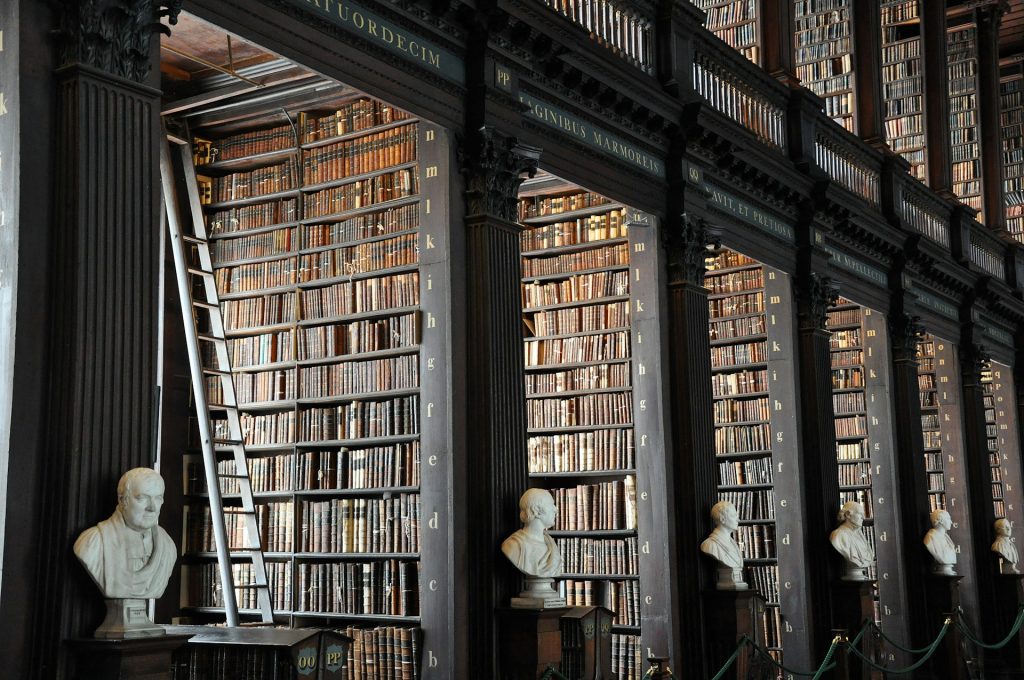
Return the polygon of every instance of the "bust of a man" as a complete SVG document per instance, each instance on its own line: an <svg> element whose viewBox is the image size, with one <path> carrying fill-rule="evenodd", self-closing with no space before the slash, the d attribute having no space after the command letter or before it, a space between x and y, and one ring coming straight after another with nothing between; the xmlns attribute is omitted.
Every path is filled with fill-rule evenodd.
<svg viewBox="0 0 1024 680"><path fill-rule="evenodd" d="M948 512L944 510L938 509L930 512L930 518L933 528L928 531L924 538L924 544L934 561L932 573L947 576L956 576L954 568L957 561L956 546L947 532L952 526L951 518Z"/></svg>
<svg viewBox="0 0 1024 680"><path fill-rule="evenodd" d="M716 576L716 588L720 590L742 590L748 588L743 577L743 557L740 547L731 535L738 527L738 513L733 503L723 500L715 504L710 511L715 527L712 532L701 544L700 548L702 552L715 559L719 564Z"/></svg>
<svg viewBox="0 0 1024 680"><path fill-rule="evenodd" d="M512 534L502 543L501 550L520 572L529 576L548 578L559 576L562 572L562 559L558 546L546 530L554 525L556 517L556 508L552 496L547 490L534 488L526 491L520 499L520 517L523 527Z"/></svg>
<svg viewBox="0 0 1024 680"><path fill-rule="evenodd" d="M847 501L841 508L838 515L839 525L830 535L831 544L844 559L844 572L840 579L848 581L863 581L868 580L867 569L874 564L875 558L874 550L864 536L862 529L864 514L863 504L855 501Z"/></svg>
<svg viewBox="0 0 1024 680"><path fill-rule="evenodd" d="M160 597L165 589L176 559L175 545L166 532L157 525L164 494L164 483L159 473L149 468L135 468L122 475L117 487L118 505L111 516L83 532L74 544L74 552L107 599L148 599Z"/></svg>
<svg viewBox="0 0 1024 680"><path fill-rule="evenodd" d="M1019 559L1018 553L1014 543L1010 537L1012 533L1012 522L1004 517L995 521L995 528L996 538L991 547L991 550L999 555L1000 560L1000 573L1005 574L1016 574L1020 573L1016 566Z"/></svg>

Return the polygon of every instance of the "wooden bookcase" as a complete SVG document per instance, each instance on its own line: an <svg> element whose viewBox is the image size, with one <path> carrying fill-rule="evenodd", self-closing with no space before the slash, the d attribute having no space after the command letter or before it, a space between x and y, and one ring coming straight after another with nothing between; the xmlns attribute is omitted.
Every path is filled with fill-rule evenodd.
<svg viewBox="0 0 1024 680"><path fill-rule="evenodd" d="M642 619L637 500L638 451L634 433L636 414L634 386L638 364L634 357L632 295L630 283L631 235L626 208L599 195L566 185L555 189L547 178L543 193L535 193L524 183L519 206L520 221L525 228L521 236L524 339L528 432L528 452L530 484L551 490L558 508L558 519L551 533L562 551L565 575L559 586L570 606L604 606L615 612L612 628L612 673L623 680L638 680L643 672L640 638Z"/></svg>
<svg viewBox="0 0 1024 680"><path fill-rule="evenodd" d="M760 39L761 34L760 5L761 0L691 0L693 4L706 12L706 28L755 64L761 64Z"/></svg>
<svg viewBox="0 0 1024 680"><path fill-rule="evenodd" d="M734 251L724 250L711 259L704 284L709 290L709 323L716 458L718 462L718 499L731 501L739 511L740 525L736 538L742 548L747 582L768 602L759 629L763 637L757 641L782 663L787 637L806 635L806 619L801 591L781 584L800 583L799 542L793 543L799 527L799 475L795 451L798 432L795 414L793 311L788 276Z"/></svg>
<svg viewBox="0 0 1024 680"><path fill-rule="evenodd" d="M1019 515L1022 499L1020 466L1014 455L1019 449L1019 435L1016 422L1016 412L1013 383L1012 369L996 361L990 361L982 373L982 383L985 393L986 434L988 439L991 475L992 500L995 518L1008 518L1012 520Z"/></svg>
<svg viewBox="0 0 1024 680"><path fill-rule="evenodd" d="M851 132L855 129L855 113L856 109L852 46L852 8L850 0L794 0L795 35L794 40L796 74L804 86L814 92L825 101L825 113Z"/></svg>
<svg viewBox="0 0 1024 680"><path fill-rule="evenodd" d="M983 221L982 174L980 155L980 132L977 28L972 22L949 27L947 34L947 55L950 103L950 153L953 191L962 202L979 212L979 219Z"/></svg>
<svg viewBox="0 0 1024 680"><path fill-rule="evenodd" d="M930 510L947 509L946 490L946 466L943 448L944 431L949 429L948 424L944 426L941 412L936 366L937 360L936 341L929 335L918 341L918 382L920 394L921 420Z"/></svg>
<svg viewBox="0 0 1024 680"><path fill-rule="evenodd" d="M287 115L274 108L230 128L196 130L195 154L230 353L277 619L292 626L330 626L355 637L349 663L356 670L374 664L419 678L447 677L449 611L448 457L421 466L421 452L448 451L449 343L446 332L448 277L448 143L444 131L367 96L318 103ZM186 503L183 549L182 614L198 621L215 620L222 609L200 456L184 455ZM231 510L238 497L225 481L225 517L234 540L241 537ZM254 613L246 591L236 591L242 613ZM247 583L246 565L237 565L236 583ZM207 391L212 404L219 401L215 380Z"/></svg>
<svg viewBox="0 0 1024 680"><path fill-rule="evenodd" d="M886 140L891 148L909 162L911 174L922 181L926 181L927 173L925 142L924 85L920 0L884 0L881 5L882 75Z"/></svg>
<svg viewBox="0 0 1024 680"><path fill-rule="evenodd" d="M1021 90L1024 85L1024 77L1017 67L1014 74L1006 75L1000 80L1000 123L1001 129L1005 216L1007 232L1019 240L1024 239L1024 95Z"/></svg>

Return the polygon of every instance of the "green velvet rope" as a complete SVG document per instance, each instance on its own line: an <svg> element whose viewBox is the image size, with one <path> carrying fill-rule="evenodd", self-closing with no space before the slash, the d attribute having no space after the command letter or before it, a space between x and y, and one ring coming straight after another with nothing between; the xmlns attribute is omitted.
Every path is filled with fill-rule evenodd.
<svg viewBox="0 0 1024 680"><path fill-rule="evenodd" d="M1004 639L998 643L994 644L987 644L978 639L962 619L958 619L958 626L963 634L972 642L976 645L984 649L991 650L998 650L1004 647L1015 637L1024 621L1024 605L1019 609L1017 617L1010 631Z"/></svg>
<svg viewBox="0 0 1024 680"><path fill-rule="evenodd" d="M947 618L939 632L938 636L927 649L927 653L920 659L909 667L902 669L894 669L876 664L869 658L863 654L854 646L848 645L849 651L859 658L865 663L875 669L890 674L899 674L908 673L916 670L929 660L938 648L949 629L952 624L952 619Z"/></svg>
<svg viewBox="0 0 1024 680"><path fill-rule="evenodd" d="M744 634L741 638L734 652L718 672L713 676L712 680L720 680L733 664L736 660L743 647L747 644L748 639Z"/></svg>
<svg viewBox="0 0 1024 680"><path fill-rule="evenodd" d="M894 647L903 652L916 655L927 652L931 648L931 644L925 646L921 648L914 648L906 647L895 641L886 635L882 629L873 621L869 623L877 632L881 638ZM850 644L856 647L856 641Z"/></svg>
<svg viewBox="0 0 1024 680"><path fill-rule="evenodd" d="M766 650L762 648L748 636L744 635L740 639L739 643L733 653L723 666L711 680L719 680L735 662L744 645L748 644L759 654L784 672L805 677L811 677L816 680L824 673L836 667L836 663L831 663L832 657L840 641L838 635L833 641L824 660L819 668L811 672L796 671L785 666L779 662Z"/></svg>
<svg viewBox="0 0 1024 680"><path fill-rule="evenodd" d="M562 674L553 666L549 665L545 672L541 676L539 680L570 680L566 676Z"/></svg>

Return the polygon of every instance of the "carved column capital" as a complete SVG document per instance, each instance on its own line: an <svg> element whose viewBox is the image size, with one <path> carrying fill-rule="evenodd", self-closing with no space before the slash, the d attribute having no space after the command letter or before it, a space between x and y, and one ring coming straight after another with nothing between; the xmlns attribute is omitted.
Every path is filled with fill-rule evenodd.
<svg viewBox="0 0 1024 680"><path fill-rule="evenodd" d="M683 212L674 223L668 223L662 233L663 244L667 255L670 282L687 282L702 286L706 270L706 265L709 254L708 246L721 246L721 235L719 231L708 225L706 221Z"/></svg>
<svg viewBox="0 0 1024 680"><path fill-rule="evenodd" d="M184 0L53 0L56 5L59 21L58 37L60 50L59 65L83 64L141 83L150 71L151 38L158 33L169 34L169 29L161 23L161 17L167 17L171 25L175 24Z"/></svg>
<svg viewBox="0 0 1024 680"><path fill-rule="evenodd" d="M921 317L913 315L901 314L894 314L889 317L889 330L896 359L916 359L918 341L925 335L926 331L921 322Z"/></svg>
<svg viewBox="0 0 1024 680"><path fill-rule="evenodd" d="M466 180L466 194L468 215L490 214L510 222L518 221L517 205L518 189L526 175L533 177L538 169L540 149L519 143L517 139L503 134L491 127L485 126L473 132L460 151L460 164Z"/></svg>
<svg viewBox="0 0 1024 680"><path fill-rule="evenodd" d="M976 380L979 379L983 371L989 368L991 359L990 353L982 344L971 342L966 342L961 344L961 372L966 377L970 377Z"/></svg>
<svg viewBox="0 0 1024 680"><path fill-rule="evenodd" d="M799 305L798 313L803 327L826 330L828 308L835 303L839 295L839 285L829 277L811 272L800 285L803 303Z"/></svg>

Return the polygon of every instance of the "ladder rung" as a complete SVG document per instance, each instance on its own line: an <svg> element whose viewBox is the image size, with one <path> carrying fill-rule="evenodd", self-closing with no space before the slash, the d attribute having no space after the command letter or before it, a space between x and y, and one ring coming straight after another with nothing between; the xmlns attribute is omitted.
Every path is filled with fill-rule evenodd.
<svg viewBox="0 0 1024 680"><path fill-rule="evenodd" d="M248 478L248 475L242 474L234 474L224 473L222 474L218 474L218 477L222 479L243 479ZM242 512L237 514L243 514Z"/></svg>
<svg viewBox="0 0 1024 680"><path fill-rule="evenodd" d="M243 440L231 439L214 438L212 442L216 445L232 446L236 446L244 444Z"/></svg>
<svg viewBox="0 0 1024 680"><path fill-rule="evenodd" d="M235 584L235 589L250 590L257 590L265 588L269 588L269 585L251 584Z"/></svg>
<svg viewBox="0 0 1024 680"><path fill-rule="evenodd" d="M226 344L226 340L225 338L212 335L199 333L197 336L198 340L209 342Z"/></svg>
<svg viewBox="0 0 1024 680"><path fill-rule="evenodd" d="M182 235L181 237L183 241L187 243L199 245L206 244L207 242L206 240L193 236L186 235Z"/></svg>
<svg viewBox="0 0 1024 680"><path fill-rule="evenodd" d="M206 405L212 409L225 410L233 408L237 408L237 406L220 403L210 402Z"/></svg>
<svg viewBox="0 0 1024 680"><path fill-rule="evenodd" d="M203 373L207 375L226 376L231 376L231 372L218 369L207 368L203 368Z"/></svg>
<svg viewBox="0 0 1024 680"><path fill-rule="evenodd" d="M193 299L192 304L195 307L205 309L210 311L219 310L218 305L204 301L194 300Z"/></svg>
<svg viewBox="0 0 1024 680"><path fill-rule="evenodd" d="M212 272L201 269L190 267L187 268L188 273L199 276L207 277L212 279L214 276Z"/></svg>

